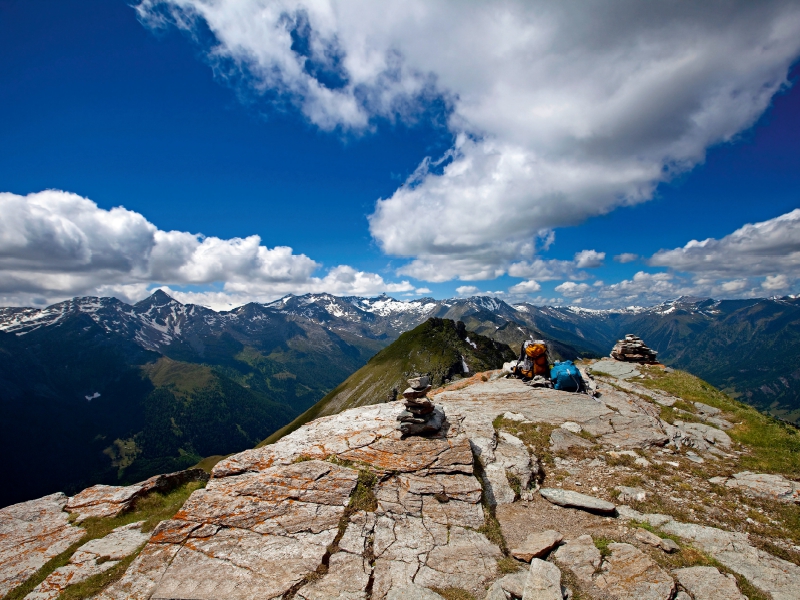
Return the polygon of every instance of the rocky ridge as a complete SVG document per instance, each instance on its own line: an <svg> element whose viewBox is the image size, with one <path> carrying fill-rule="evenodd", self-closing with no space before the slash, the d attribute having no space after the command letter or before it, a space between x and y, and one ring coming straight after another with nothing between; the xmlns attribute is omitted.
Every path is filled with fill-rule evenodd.
<svg viewBox="0 0 800 600"><path fill-rule="evenodd" d="M438 434L405 436L396 427L405 404L392 402L356 408L307 423L274 444L236 454L216 464L206 488L195 491L174 517L159 524L126 573L96 596L100 599L183 599L296 598L305 600L410 598L549 599L581 598L647 600L800 598L800 532L790 526L797 517L796 482L777 473L756 473L740 468L752 450L738 441L742 426L740 410L690 401L648 385L662 375L641 366L637 377L596 376L599 397L529 387L498 372L483 373L427 394L447 415ZM75 541L62 495L28 503L2 509L3 534L36 526L52 538L51 557ZM25 578L8 579L6 562L0 562L0 578L10 589ZM68 565L83 564L77 555Z"/></svg>

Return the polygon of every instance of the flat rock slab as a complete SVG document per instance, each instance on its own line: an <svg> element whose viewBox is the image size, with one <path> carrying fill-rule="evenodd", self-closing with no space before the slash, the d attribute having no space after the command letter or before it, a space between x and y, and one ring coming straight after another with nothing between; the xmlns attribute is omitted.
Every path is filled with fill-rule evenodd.
<svg viewBox="0 0 800 600"><path fill-rule="evenodd" d="M112 568L122 559L130 555L147 542L149 535L140 531L144 522L141 521L117 528L103 538L91 540L77 549L70 559L69 564L55 570L30 593L26 596L26 600L54 600L60 596L68 586L77 584L89 578Z"/></svg>
<svg viewBox="0 0 800 600"><path fill-rule="evenodd" d="M434 394L436 403L442 405L448 415L455 413L464 415L467 421L478 419L491 423L497 416L509 412L518 414L533 422L546 422L560 425L567 421L580 422L613 412L601 403L586 395L541 388L530 388L519 379L500 379L495 381L474 384L459 390L445 391Z"/></svg>
<svg viewBox="0 0 800 600"><path fill-rule="evenodd" d="M587 367L587 371L594 372L604 373L620 379L629 379L633 377L637 377L641 374L637 367L637 363L632 363L608 359L604 359L594 363Z"/></svg>
<svg viewBox="0 0 800 600"><path fill-rule="evenodd" d="M516 558L528 562L535 558L542 558L554 548L563 540L563 536L559 532L552 530L540 532L530 534L521 546L513 549L509 552Z"/></svg>
<svg viewBox="0 0 800 600"><path fill-rule="evenodd" d="M716 568L699 566L675 570L673 573L681 586L687 590L695 600L748 600L739 590L735 578L731 575L723 575Z"/></svg>
<svg viewBox="0 0 800 600"><path fill-rule="evenodd" d="M621 600L670 600L673 596L675 586L672 577L664 571L646 555L632 545L625 543L613 543L608 546L611 553L604 561L594 580L594 585L603 590L614 598Z"/></svg>
<svg viewBox="0 0 800 600"><path fill-rule="evenodd" d="M556 565L537 559L533 559L530 566L526 580L524 590L522 596L522 600L563 600L563 596L561 588L561 572Z"/></svg>
<svg viewBox="0 0 800 600"><path fill-rule="evenodd" d="M773 499L783 502L800 504L800 483L789 480L780 475L756 473L746 471L734 474L731 478L715 478L714 483L723 483L727 487L740 490L749 495Z"/></svg>
<svg viewBox="0 0 800 600"><path fill-rule="evenodd" d="M68 499L63 493L57 493L45 497L13 505L0 509L0 598L24 582L49 560L64 551L83 537L85 533L84 529L70 525L69 516L64 510Z"/></svg>
<svg viewBox="0 0 800 600"><path fill-rule="evenodd" d="M550 502L562 506L572 508L576 508L602 514L614 514L616 510L616 506L614 504L601 499L590 496L569 490L565 490L556 488L541 488L540 495Z"/></svg>

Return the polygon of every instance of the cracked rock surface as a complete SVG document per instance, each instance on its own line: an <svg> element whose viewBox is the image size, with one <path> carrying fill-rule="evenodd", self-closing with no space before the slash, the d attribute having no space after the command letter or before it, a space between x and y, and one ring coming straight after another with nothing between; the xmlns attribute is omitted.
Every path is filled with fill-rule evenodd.
<svg viewBox="0 0 800 600"><path fill-rule="evenodd" d="M69 523L69 514L63 510L69 499L62 493L57 493L38 499L13 505L0 510L0 596L4 596L31 576L49 560L67 549L84 535L84 530Z"/></svg>
<svg viewBox="0 0 800 600"><path fill-rule="evenodd" d="M438 436L404 438L395 428L396 416L403 407L398 402L356 409L309 423L272 446L244 452L219 463L205 489L194 492L174 519L157 526L148 545L121 580L102 593L101 598L269 599L290 596L307 600L327 598L383 600L391 590L406 587L460 587L480 594L496 576L501 550L476 530L484 524L481 487L473 472L473 453L458 417L450 417ZM375 473L374 510L348 513L347 508L363 468Z"/></svg>
<svg viewBox="0 0 800 600"><path fill-rule="evenodd" d="M93 539L79 547L71 557L68 564L55 570L24 599L29 600L55 600L68 586L76 584L108 570L117 565L120 560L132 554L149 539L149 535L141 532L142 521L116 528L103 538Z"/></svg>
<svg viewBox="0 0 800 600"><path fill-rule="evenodd" d="M397 402L361 407L308 423L274 444L233 455L216 464L206 488L195 491L171 519L160 522L123 576L96 596L100 600L242 600L339 600L432 599L469 594L477 600L501 600L580 597L595 600L689 600L742 597L732 573L775 600L800 600L800 571L789 539L758 537L772 523L769 502L788 512L797 508L782 497L796 491L796 483L779 476L745 472L736 459L747 449L724 431L732 416L701 403L694 405L641 385L642 380L599 377L598 398L529 386L489 374L430 393L448 416L439 432L426 436L405 436L395 427L404 404ZM0 510L0 583L10 590L83 535L83 529L68 523L68 511L110 515L136 496L140 484L129 489L94 486L70 500L59 494ZM146 538L133 524L81 547L66 566L53 572L34 594L49 594L70 577L105 568ZM692 409L694 417L672 420ZM780 554L764 540L782 545ZM709 501L726 493L725 502Z"/></svg>

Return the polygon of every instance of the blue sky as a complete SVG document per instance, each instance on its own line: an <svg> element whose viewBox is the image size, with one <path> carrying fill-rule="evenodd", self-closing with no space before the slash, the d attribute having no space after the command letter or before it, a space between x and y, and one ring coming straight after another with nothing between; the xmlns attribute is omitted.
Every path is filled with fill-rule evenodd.
<svg viewBox="0 0 800 600"><path fill-rule="evenodd" d="M800 92L793 85L800 76L800 12L793 3L731 4L729 14L676 14L654 2L650 12L620 1L621 15L563 15L535 3L509 4L512 19L481 27L485 15L444 2L415 20L404 14L414 3L397 4L389 16L334 3L326 13L288 2L280 11L268 2L221 3L214 11L198 0L151 1L134 6L118 0L0 0L0 180L5 226L0 225L0 304L39 305L75 295L100 294L136 300L162 285L181 300L222 307L309 291L370 295L386 291L399 298L496 292L511 300L605 306L652 303L683 293L731 297L797 293L800 265L800 181ZM617 28L664 38L664 48L640 47L634 37L621 41ZM246 24L276 16L272 25L254 31ZM498 49L504 39L533 39ZM687 242L709 238L712 242L685 248ZM625 263L613 258L625 253L638 256ZM689 45L692 63L678 49Z"/></svg>

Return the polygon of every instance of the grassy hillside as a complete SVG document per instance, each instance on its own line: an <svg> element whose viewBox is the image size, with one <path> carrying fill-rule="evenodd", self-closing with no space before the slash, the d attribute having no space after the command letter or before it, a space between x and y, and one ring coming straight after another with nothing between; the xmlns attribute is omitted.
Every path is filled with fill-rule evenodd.
<svg viewBox="0 0 800 600"><path fill-rule="evenodd" d="M401 335L396 341L376 354L366 365L357 371L311 408L298 417L288 425L274 433L259 445L272 443L315 418L338 413L349 408L384 402L393 389L401 392L407 387L406 379L416 374L430 374L433 387L439 387L447 380L463 376L465 362L471 373L500 368L504 362L514 359L516 354L507 346L484 336L466 330L463 323L446 319L432 318L414 329Z"/></svg>

